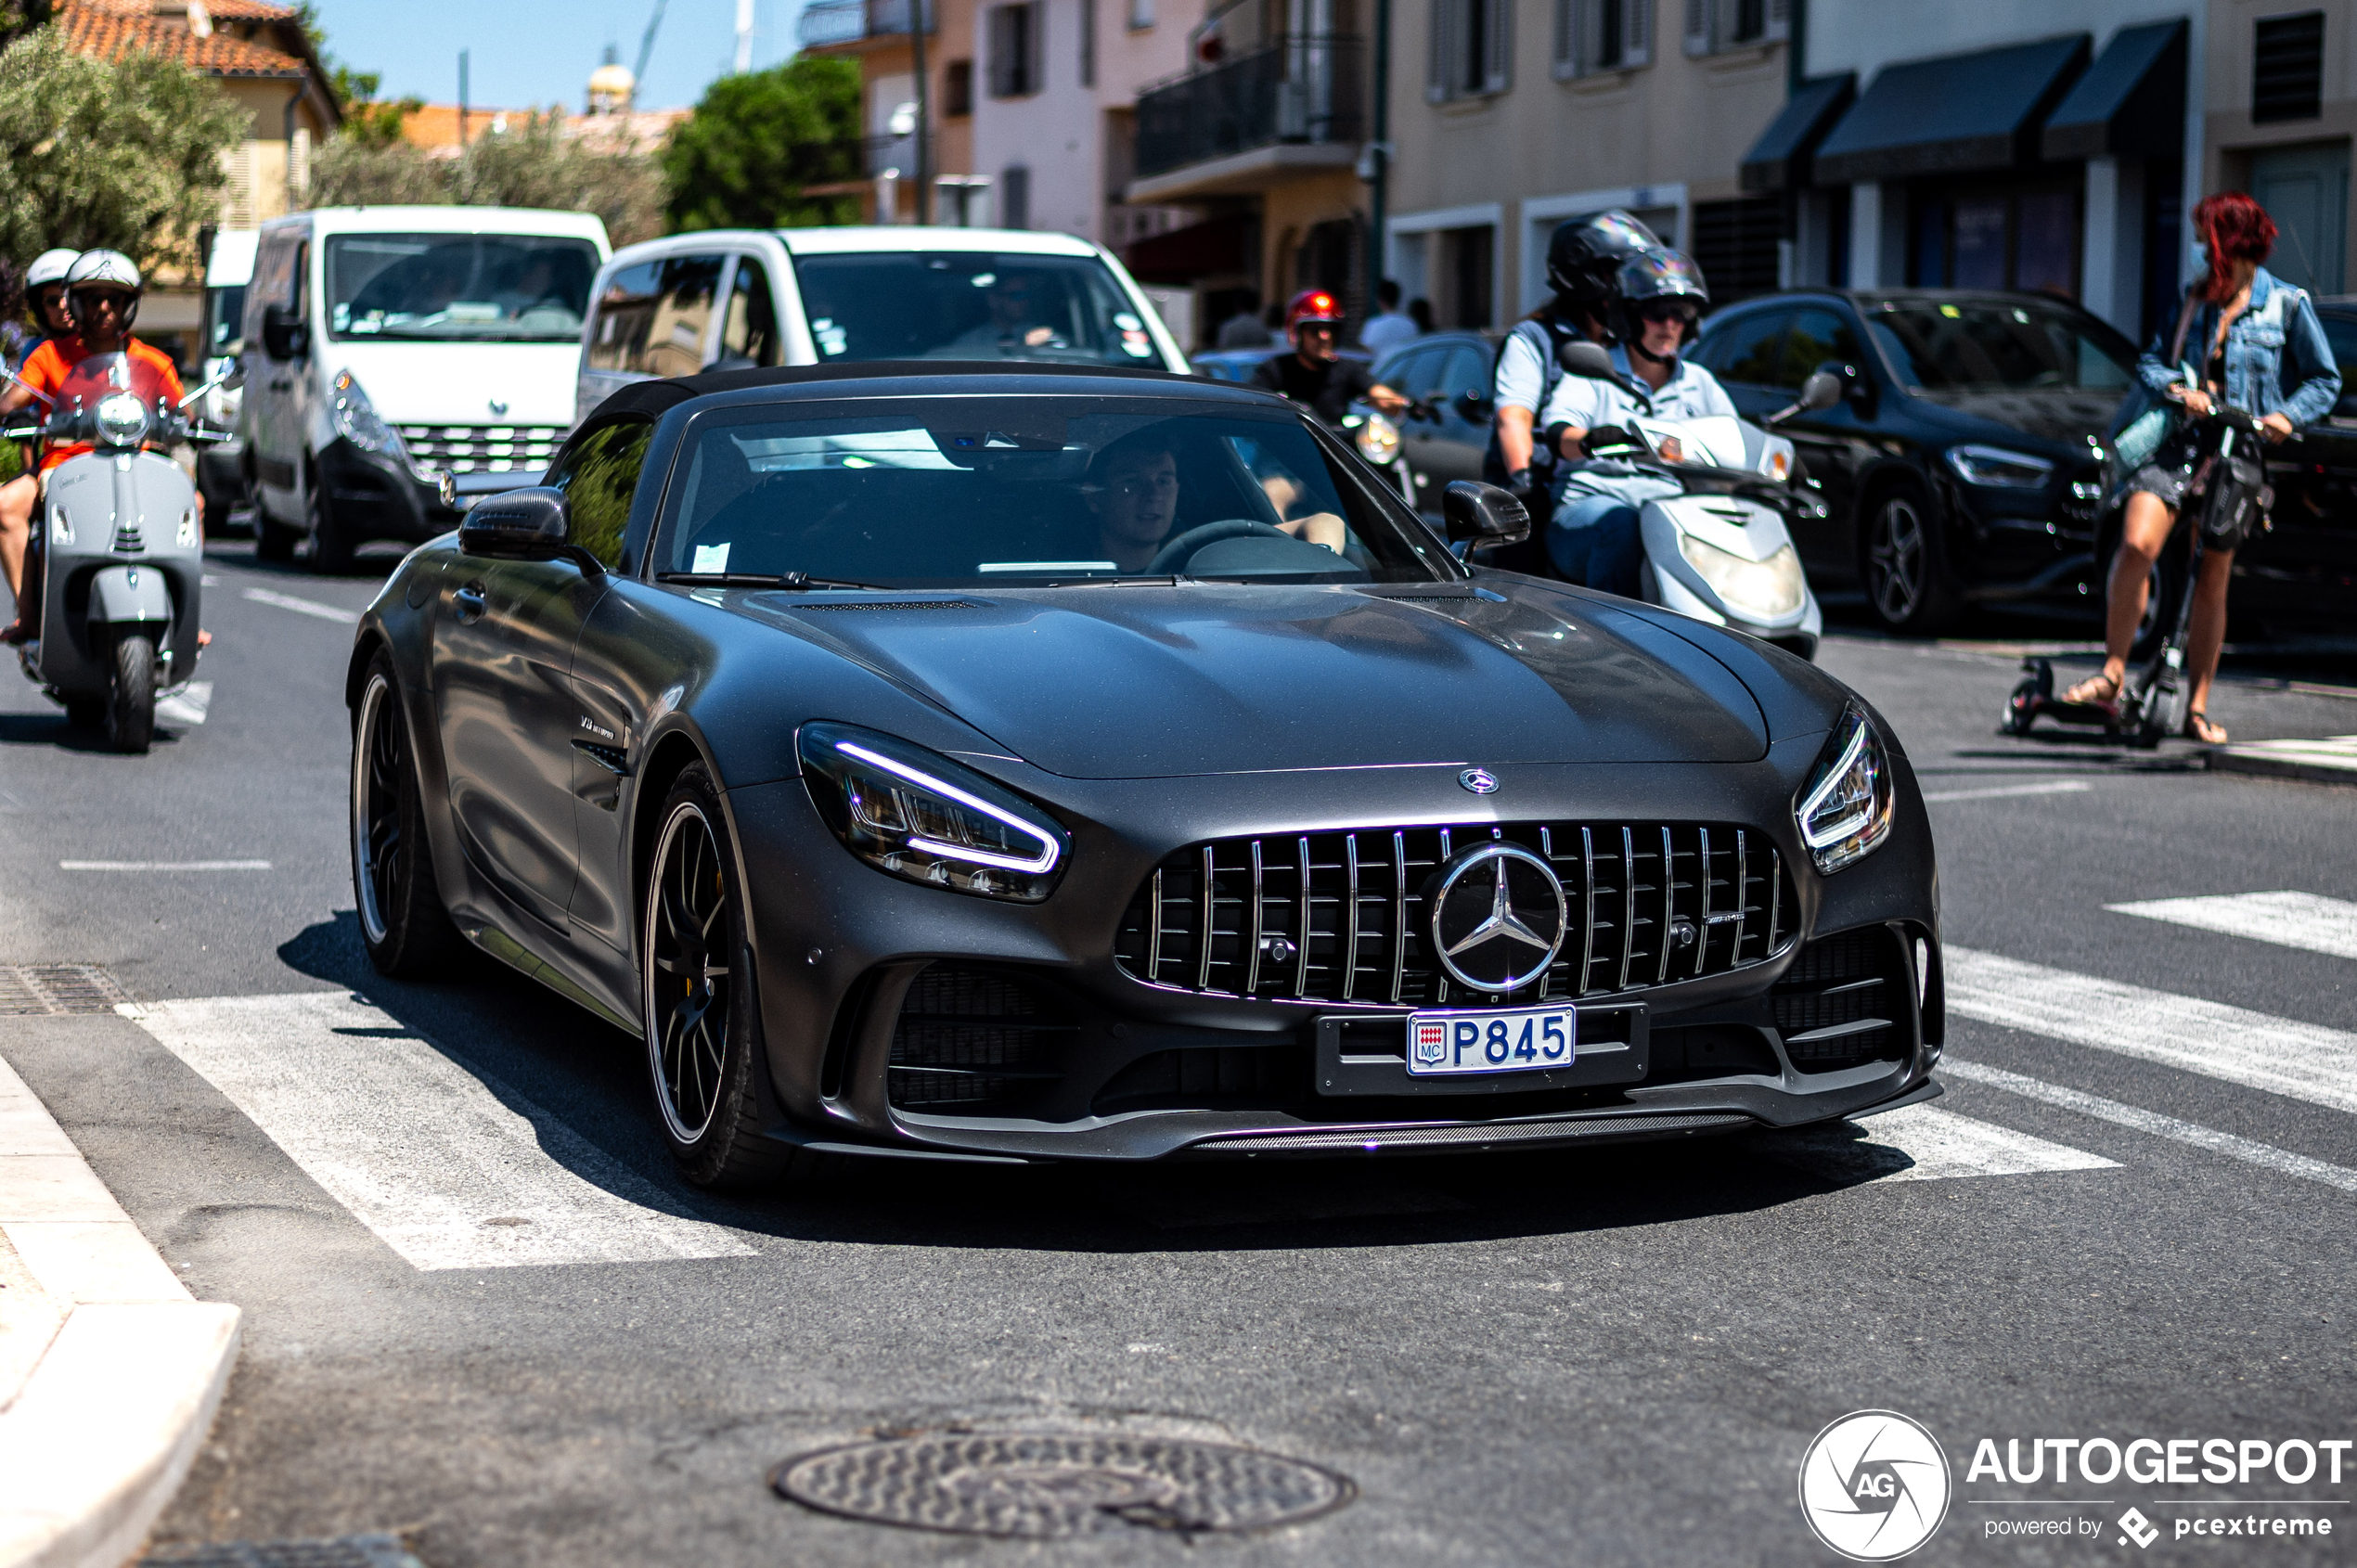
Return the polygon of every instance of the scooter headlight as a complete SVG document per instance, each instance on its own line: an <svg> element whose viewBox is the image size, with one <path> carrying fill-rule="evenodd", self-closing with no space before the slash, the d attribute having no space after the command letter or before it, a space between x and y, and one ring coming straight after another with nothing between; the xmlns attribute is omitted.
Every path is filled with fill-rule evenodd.
<svg viewBox="0 0 2357 1568"><path fill-rule="evenodd" d="M138 396L129 392L117 392L102 397L97 404L95 418L99 443L107 446L127 448L139 446L146 438L150 423L148 410Z"/></svg>
<svg viewBox="0 0 2357 1568"><path fill-rule="evenodd" d="M1401 439L1397 426L1387 417L1380 413L1369 413L1359 424L1354 435L1358 451L1366 461L1379 466L1389 464L1397 456Z"/></svg>
<svg viewBox="0 0 2357 1568"><path fill-rule="evenodd" d="M1069 835L1040 807L938 755L896 739L841 725L804 725L797 739L806 783L822 816L852 853L882 871L921 884L1021 903L1038 903L1053 892L1069 852Z"/></svg>
<svg viewBox="0 0 2357 1568"><path fill-rule="evenodd" d="M1854 705L1846 709L1795 808L1797 826L1820 872L1830 874L1855 863L1887 842L1895 816L1895 790L1885 747L1863 712Z"/></svg>
<svg viewBox="0 0 2357 1568"><path fill-rule="evenodd" d="M1728 608L1745 619L1767 622L1793 613L1803 604L1806 590L1804 572L1794 547L1786 543L1764 560L1753 561L1682 531L1678 536L1681 554Z"/></svg>
<svg viewBox="0 0 2357 1568"><path fill-rule="evenodd" d="M336 431L356 447L368 452L393 456L406 461L406 451L398 433L378 413L363 389L348 370L338 373L331 384L331 419Z"/></svg>

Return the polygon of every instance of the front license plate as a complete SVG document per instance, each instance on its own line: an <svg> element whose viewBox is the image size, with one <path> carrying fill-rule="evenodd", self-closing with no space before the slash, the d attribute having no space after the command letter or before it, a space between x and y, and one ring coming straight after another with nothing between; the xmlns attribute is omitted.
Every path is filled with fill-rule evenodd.
<svg viewBox="0 0 2357 1568"><path fill-rule="evenodd" d="M1531 1009L1430 1011L1411 1013L1408 1024L1408 1072L1417 1076L1491 1073L1569 1067L1576 1052L1576 1014L1570 1007Z"/></svg>

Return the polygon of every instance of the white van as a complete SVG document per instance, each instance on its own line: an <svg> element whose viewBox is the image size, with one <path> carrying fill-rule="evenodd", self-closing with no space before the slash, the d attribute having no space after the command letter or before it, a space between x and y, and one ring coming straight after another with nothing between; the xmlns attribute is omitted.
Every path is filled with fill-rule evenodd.
<svg viewBox="0 0 2357 1568"><path fill-rule="evenodd" d="M376 538L419 542L452 527L472 495L535 482L572 421L573 391L592 280L611 251L602 222L589 213L467 206L391 206L312 210L264 224L245 304L243 419L260 555L283 559L307 536L316 569L344 570L357 545Z"/></svg>
<svg viewBox="0 0 2357 1568"><path fill-rule="evenodd" d="M573 418L580 420L616 390L634 381L728 368L912 359L1011 359L1069 364L1133 366L1188 373L1188 361L1146 296L1114 257L1088 240L1050 232L897 225L693 232L635 245L616 252L598 275L593 312L582 337Z"/></svg>
<svg viewBox="0 0 2357 1568"><path fill-rule="evenodd" d="M213 382L237 366L242 353L244 302L259 239L258 230L218 231L207 260L200 333L199 383ZM217 531L227 524L235 508L245 504L245 452L242 438L235 437L199 448L197 481L204 498L209 529ZM242 406L242 388L216 387L206 394L200 410L207 422L219 429L237 430Z"/></svg>

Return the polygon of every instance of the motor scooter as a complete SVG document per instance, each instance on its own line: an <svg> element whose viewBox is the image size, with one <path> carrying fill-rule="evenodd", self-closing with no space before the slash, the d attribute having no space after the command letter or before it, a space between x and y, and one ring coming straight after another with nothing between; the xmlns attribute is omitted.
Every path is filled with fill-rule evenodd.
<svg viewBox="0 0 2357 1568"><path fill-rule="evenodd" d="M2002 733L2026 736L2041 715L2061 724L2103 727L2112 739L2147 750L2183 726L2189 691L2183 684L2183 667L2204 539L2212 533L2239 536L2273 505L2273 490L2265 482L2261 427L2248 411L2215 405L2192 426L2196 437L2194 469L2178 518L2153 567L2145 610L2134 638L2119 696L2110 703L2068 703L2055 696L2053 663L2042 657L2024 660L2025 677L2014 689L2000 718Z"/></svg>
<svg viewBox="0 0 2357 1568"><path fill-rule="evenodd" d="M151 744L158 700L185 687L195 672L200 623L202 534L194 483L176 463L148 447L224 438L189 419L184 410L213 388L211 383L174 404L153 368L120 353L89 356L73 366L42 423L4 432L19 437L37 434L49 443L89 443L91 449L48 469L32 533L19 619L38 632L18 649L22 671L79 724L102 726L109 744L120 752L144 753Z"/></svg>
<svg viewBox="0 0 2357 1568"><path fill-rule="evenodd" d="M1591 432L1586 467L1597 472L1647 476L1674 484L1679 494L1643 501L1639 508L1643 561L1640 593L1645 600L1711 623L1727 625L1812 660L1823 622L1786 524L1791 518L1822 518L1824 503L1807 483L1791 440L1732 416L1674 420L1639 417L1625 428ZM1557 360L1567 374L1613 381L1650 409L1649 388L1616 370L1605 349L1585 341L1563 344ZM1839 380L1822 372L1810 377L1794 405L1768 418L1769 426L1839 401Z"/></svg>

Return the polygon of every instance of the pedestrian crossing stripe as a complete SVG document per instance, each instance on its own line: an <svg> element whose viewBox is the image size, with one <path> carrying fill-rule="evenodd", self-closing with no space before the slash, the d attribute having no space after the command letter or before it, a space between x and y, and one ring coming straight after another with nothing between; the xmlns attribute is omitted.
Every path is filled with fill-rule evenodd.
<svg viewBox="0 0 2357 1568"><path fill-rule="evenodd" d="M2293 890L2122 903L2105 906L2112 911L2346 958L2357 958L2357 904Z"/></svg>
<svg viewBox="0 0 2357 1568"><path fill-rule="evenodd" d="M1751 1147L1769 1158L1844 1183L1870 1180L1903 1182L2117 1168L2116 1161L1940 1108L1918 1104L1852 1122L1752 1135Z"/></svg>

